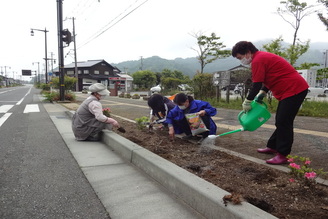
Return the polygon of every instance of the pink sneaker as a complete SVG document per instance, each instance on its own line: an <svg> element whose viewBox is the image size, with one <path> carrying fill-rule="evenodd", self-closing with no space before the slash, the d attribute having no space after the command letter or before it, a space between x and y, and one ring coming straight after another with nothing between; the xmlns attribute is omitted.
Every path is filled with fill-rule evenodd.
<svg viewBox="0 0 328 219"><path fill-rule="evenodd" d="M278 153L276 156L271 159L265 161L267 162L265 163L277 165L281 164L285 164L288 163L288 159L286 158L287 157Z"/></svg>
<svg viewBox="0 0 328 219"><path fill-rule="evenodd" d="M269 154L273 154L277 153L277 151L273 149L266 147L268 148L263 148L257 149L257 152L262 153Z"/></svg>

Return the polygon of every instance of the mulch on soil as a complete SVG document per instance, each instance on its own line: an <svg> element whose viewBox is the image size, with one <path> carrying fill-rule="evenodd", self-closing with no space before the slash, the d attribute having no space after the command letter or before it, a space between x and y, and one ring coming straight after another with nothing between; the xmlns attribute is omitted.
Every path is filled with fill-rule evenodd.
<svg viewBox="0 0 328 219"><path fill-rule="evenodd" d="M296 183L289 183L290 175L281 171L242 159L211 148L204 145L199 145L177 138L173 141L169 140L167 131L163 130L156 130L150 131L147 129L141 130L137 128L136 124L115 118L126 131L125 133L117 132L117 133L156 154L219 187L231 193L231 196L219 197L227 204L238 204L246 201L279 218L309 218L328 219L328 187L319 184L315 185L315 188L302 186ZM231 138L220 138L220 144L226 144L232 148L239 143ZM219 143L216 140L215 144Z"/></svg>

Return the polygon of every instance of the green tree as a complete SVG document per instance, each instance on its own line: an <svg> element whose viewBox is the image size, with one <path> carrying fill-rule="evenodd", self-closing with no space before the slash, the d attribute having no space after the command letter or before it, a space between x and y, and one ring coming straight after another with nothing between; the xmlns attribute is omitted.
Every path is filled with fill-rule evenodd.
<svg viewBox="0 0 328 219"><path fill-rule="evenodd" d="M317 12L316 7L315 5L309 5L305 2L300 2L297 0L286 0L288 1L283 1L279 2L285 7L281 8L280 7L277 9L277 13L288 23L293 27L294 31L292 45L288 48L286 50L285 56L282 57L284 57L289 61L291 65L294 65L299 57L306 52L309 48L309 40L304 44L297 42L298 41L299 41L298 37L297 37L301 22L305 17Z"/></svg>
<svg viewBox="0 0 328 219"><path fill-rule="evenodd" d="M309 7L305 1L301 3L297 0L286 0L288 1L283 1L279 2L284 6L284 8L280 8L280 7L277 9L277 13L288 23L292 26L294 30L293 41L292 45L295 46L296 44L297 36L300 26L302 19L316 12L315 5L309 5Z"/></svg>
<svg viewBox="0 0 328 219"><path fill-rule="evenodd" d="M176 90L178 86L179 85L184 83L184 81L180 79L171 77L164 77L166 78L162 78L161 83L162 81L161 85L166 89L164 90Z"/></svg>
<svg viewBox="0 0 328 219"><path fill-rule="evenodd" d="M140 87L141 88L150 88L155 85L156 81L156 77L155 73L149 70L141 70L132 74L133 79L133 83Z"/></svg>
<svg viewBox="0 0 328 219"><path fill-rule="evenodd" d="M194 90L194 94L197 99L203 99L215 96L215 86L213 86L213 74L207 73L197 73L194 77L192 81Z"/></svg>
<svg viewBox="0 0 328 219"><path fill-rule="evenodd" d="M328 17L323 16L323 15L322 13L318 13L319 18L321 21L326 27L326 28L328 32ZM319 2L321 2L326 8L328 11L328 0L319 0Z"/></svg>
<svg viewBox="0 0 328 219"><path fill-rule="evenodd" d="M312 67L316 66L320 66L320 64L316 63L310 63L304 62L306 63L302 63L299 67L295 68L299 70L306 69L310 69Z"/></svg>
<svg viewBox="0 0 328 219"><path fill-rule="evenodd" d="M283 57L287 60L288 60L290 64L294 66L299 57L303 54L309 49L309 45L310 41L307 41L306 44L295 43L297 44L295 45L291 45L288 47L287 48L283 48L281 44L283 41L282 37L277 38L279 39L274 40L270 43L263 45L263 48L268 52L270 52L278 55Z"/></svg>
<svg viewBox="0 0 328 219"><path fill-rule="evenodd" d="M328 68L321 68L323 69L318 69L317 72L317 77L316 79L323 82L323 86L327 86L327 84L324 84L324 79L327 79L328 77Z"/></svg>
<svg viewBox="0 0 328 219"><path fill-rule="evenodd" d="M307 52L310 46L310 42L309 40L304 44L296 43L296 45L292 45L288 47L286 51L287 59L288 61L289 59L290 64L294 66L299 57L303 54Z"/></svg>
<svg viewBox="0 0 328 219"><path fill-rule="evenodd" d="M65 77L64 75L64 87L65 93L68 93L69 90L72 90L75 85L77 81L78 80L74 77L71 77L66 75ZM59 77L53 77L51 81L54 87L54 88L59 89L60 85L59 81Z"/></svg>
<svg viewBox="0 0 328 219"><path fill-rule="evenodd" d="M205 36L201 32L191 35L197 39L197 44L198 48L197 49L191 48L196 51L198 55L197 58L200 64L201 68L200 73L203 73L205 66L220 58L223 58L231 55L231 51L229 50L222 50L220 49L227 47L221 42L219 42L220 38L215 33L211 33L211 35L209 36Z"/></svg>
<svg viewBox="0 0 328 219"><path fill-rule="evenodd" d="M281 42L283 42L282 36L280 36L280 37L276 39L271 41L272 42L264 45L263 44L263 48L268 52L273 53L275 54L283 57L286 58L286 53L282 47Z"/></svg>
<svg viewBox="0 0 328 219"><path fill-rule="evenodd" d="M176 78L181 80L185 80L186 78L186 76L180 71L174 70L174 71L167 69L163 69L163 72L162 70L161 74L163 78L169 77Z"/></svg>

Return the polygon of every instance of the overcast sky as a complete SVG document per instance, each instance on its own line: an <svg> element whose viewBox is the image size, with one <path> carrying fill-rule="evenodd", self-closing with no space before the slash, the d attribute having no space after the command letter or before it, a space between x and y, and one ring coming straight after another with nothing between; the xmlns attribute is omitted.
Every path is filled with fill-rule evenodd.
<svg viewBox="0 0 328 219"><path fill-rule="evenodd" d="M201 31L208 36L212 32L216 33L227 48L231 48L235 43L241 40L255 41L269 39L276 39L281 35L286 42L291 42L294 29L276 13L280 0L228 0L224 1L212 0L77 0L63 0L63 8L64 28L68 28L72 32L72 17L76 18L75 22L77 46L77 61L82 61L98 59L104 59L111 64L131 60L139 60L141 56L147 58L155 55L168 59L195 57L197 53L190 48L196 46L196 39L190 35ZM30 35L31 28L48 30L47 37L48 59L53 52L53 57L57 62L58 56L57 23L57 0L7 0L0 3L1 10L0 63L3 72L6 65L7 76L11 77L14 71L17 75L21 75L21 69L37 70L37 64L32 65L33 62L40 62L40 69L44 69L45 45L45 34L41 31L34 31L34 36ZM303 42L309 39L313 42L328 42L328 32L323 24L319 20L315 13L302 20L298 36ZM73 42L69 47L64 50L66 65L74 61L73 50ZM306 0L309 4L313 4L316 0ZM323 10L324 14L327 14L327 10ZM323 52L328 48L322 48Z"/></svg>

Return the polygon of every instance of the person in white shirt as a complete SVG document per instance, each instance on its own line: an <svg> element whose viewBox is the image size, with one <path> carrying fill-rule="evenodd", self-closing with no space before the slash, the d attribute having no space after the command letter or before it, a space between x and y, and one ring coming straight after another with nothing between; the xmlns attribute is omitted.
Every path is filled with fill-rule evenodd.
<svg viewBox="0 0 328 219"><path fill-rule="evenodd" d="M107 129L111 130L113 126L119 128L121 128L119 124L115 119L107 117L103 114L103 110L102 105L99 100L100 100L109 95L111 93L107 90L106 86L100 83L95 83L90 86L89 89L91 91L91 95L85 100L82 103L77 110L72 119L72 129L75 136L76 140L81 141L101 141L101 132L103 129Z"/></svg>

